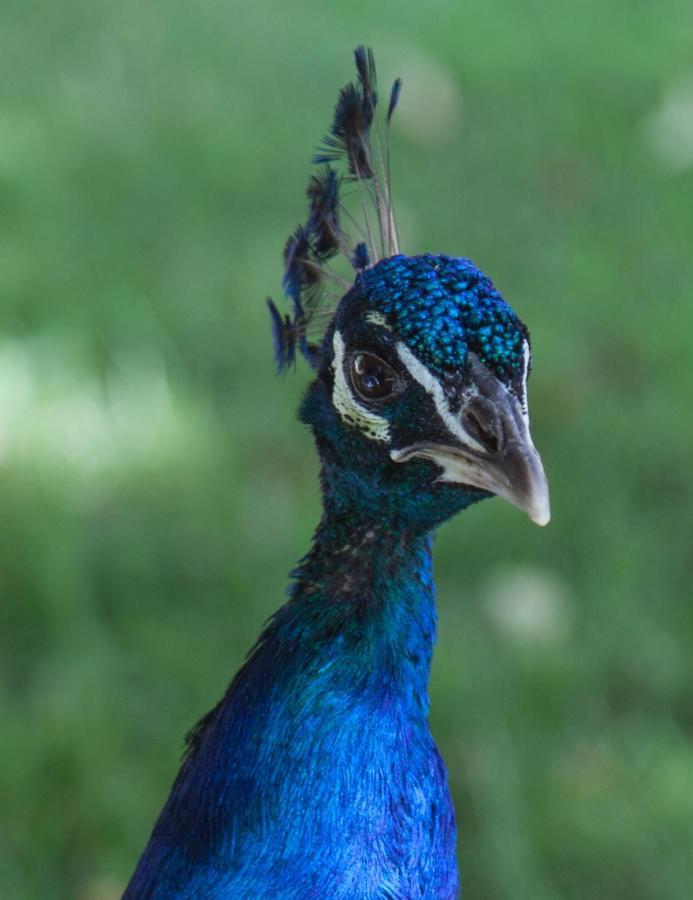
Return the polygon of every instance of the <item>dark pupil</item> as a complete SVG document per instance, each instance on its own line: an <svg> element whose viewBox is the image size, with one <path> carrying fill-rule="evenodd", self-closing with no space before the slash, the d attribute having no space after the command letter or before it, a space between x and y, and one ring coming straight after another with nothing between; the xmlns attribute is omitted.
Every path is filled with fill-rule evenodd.
<svg viewBox="0 0 693 900"><path fill-rule="evenodd" d="M365 353L355 355L353 366L354 381L357 391L367 399L378 399L388 396L393 390L395 377L392 369L376 357Z"/></svg>

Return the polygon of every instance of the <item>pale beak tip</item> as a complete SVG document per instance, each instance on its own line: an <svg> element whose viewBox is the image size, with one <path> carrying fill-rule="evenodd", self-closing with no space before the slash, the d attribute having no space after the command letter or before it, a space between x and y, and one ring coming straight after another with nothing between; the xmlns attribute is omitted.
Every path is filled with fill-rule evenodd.
<svg viewBox="0 0 693 900"><path fill-rule="evenodd" d="M539 454L535 451L527 458L529 474L529 484L523 499L524 503L520 504L532 522L541 527L545 526L549 523L551 516L549 487Z"/></svg>
<svg viewBox="0 0 693 900"><path fill-rule="evenodd" d="M535 502L526 504L523 508L532 522L541 527L545 526L550 522L551 516L550 504L548 490L545 480L544 482L544 490L540 492L539 496L535 498Z"/></svg>
<svg viewBox="0 0 693 900"><path fill-rule="evenodd" d="M530 520L540 527L544 527L549 523L551 518L550 511L547 506L547 509L536 510L529 513Z"/></svg>

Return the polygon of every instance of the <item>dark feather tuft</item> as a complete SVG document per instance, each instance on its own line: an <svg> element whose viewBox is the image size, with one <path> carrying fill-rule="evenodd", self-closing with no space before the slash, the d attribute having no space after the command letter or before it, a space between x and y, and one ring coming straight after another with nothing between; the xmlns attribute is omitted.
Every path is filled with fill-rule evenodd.
<svg viewBox="0 0 693 900"><path fill-rule="evenodd" d="M399 100L402 86L402 78L397 78L393 84L391 92L387 115L387 122L389 124Z"/></svg>
<svg viewBox="0 0 693 900"><path fill-rule="evenodd" d="M370 265L370 257L367 244L362 241L355 246L351 260L353 267L358 271L365 269Z"/></svg>
<svg viewBox="0 0 693 900"><path fill-rule="evenodd" d="M325 281L331 281L348 290L351 284L328 265L340 250L358 272L399 251L390 193L389 166L389 143L385 154L373 126L378 98L375 60L371 49L359 45L354 52L357 78L340 90L330 129L313 158L313 162L323 167L310 177L306 193L309 205L307 221L296 228L287 241L284 250L283 291L294 306L290 315L281 314L272 301L268 300L276 362L280 372L287 371L300 352L314 369L318 365L321 348L320 342L309 342L308 336L323 333L335 298L325 288ZM342 203L342 185L348 181L357 181L363 220L360 224ZM398 100L401 82L398 78L392 89L388 114L388 123ZM346 218L351 221L358 234L351 238L345 226Z"/></svg>
<svg viewBox="0 0 693 900"><path fill-rule="evenodd" d="M347 84L340 92L334 115L333 123L329 133L324 139L320 152L313 157L313 162L319 164L337 162L346 157L349 171L352 177L371 178L373 174L370 158L368 143L370 123L368 116L364 114L364 103L360 90L353 84Z"/></svg>
<svg viewBox="0 0 693 900"><path fill-rule="evenodd" d="M321 262L328 260L338 251L340 246L339 235L339 211L341 179L335 170L328 165L320 173L311 176L307 189L307 193L310 203L307 229L312 233L312 246L316 259Z"/></svg>
<svg viewBox="0 0 693 900"><path fill-rule="evenodd" d="M362 45L355 49L354 53L358 75L362 90L363 110L364 120L370 128L377 103L377 80L373 50Z"/></svg>
<svg viewBox="0 0 693 900"><path fill-rule="evenodd" d="M316 285L320 279L320 274L311 263L313 256L313 250L310 229L300 224L287 240L284 251L284 269L283 286L285 293L293 300L295 317L299 317L303 315L301 296L303 292Z"/></svg>
<svg viewBox="0 0 693 900"><path fill-rule="evenodd" d="M370 150L370 129L373 121L377 100L377 83L374 56L371 49L360 46L354 50L359 84L350 83L341 89L336 107L332 126L329 133L323 141L323 145L312 161L318 164L336 162L345 156L351 176L361 178L372 178L374 174L372 166Z"/></svg>
<svg viewBox="0 0 693 900"><path fill-rule="evenodd" d="M295 360L297 336L297 328L288 315L282 316L272 300L268 297L267 302L271 320L271 326L274 349L275 360L278 372L285 373Z"/></svg>

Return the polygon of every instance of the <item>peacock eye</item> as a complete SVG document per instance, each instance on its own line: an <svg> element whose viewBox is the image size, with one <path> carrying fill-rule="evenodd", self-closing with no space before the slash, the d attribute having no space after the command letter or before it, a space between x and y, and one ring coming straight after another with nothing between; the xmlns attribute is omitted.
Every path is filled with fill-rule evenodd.
<svg viewBox="0 0 693 900"><path fill-rule="evenodd" d="M357 352L351 357L350 378L353 386L357 394L363 399L368 401L381 400L391 396L399 390L399 379L394 369L374 354L363 352Z"/></svg>

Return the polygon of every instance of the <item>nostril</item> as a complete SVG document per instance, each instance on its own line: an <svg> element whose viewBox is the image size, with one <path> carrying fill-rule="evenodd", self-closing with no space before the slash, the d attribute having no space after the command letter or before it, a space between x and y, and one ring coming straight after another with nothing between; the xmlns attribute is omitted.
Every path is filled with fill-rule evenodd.
<svg viewBox="0 0 693 900"><path fill-rule="evenodd" d="M466 431L476 440L490 453L497 452L500 446L499 438L494 427L494 423L486 422L484 416L472 409L467 409L463 414L462 419L462 423Z"/></svg>

